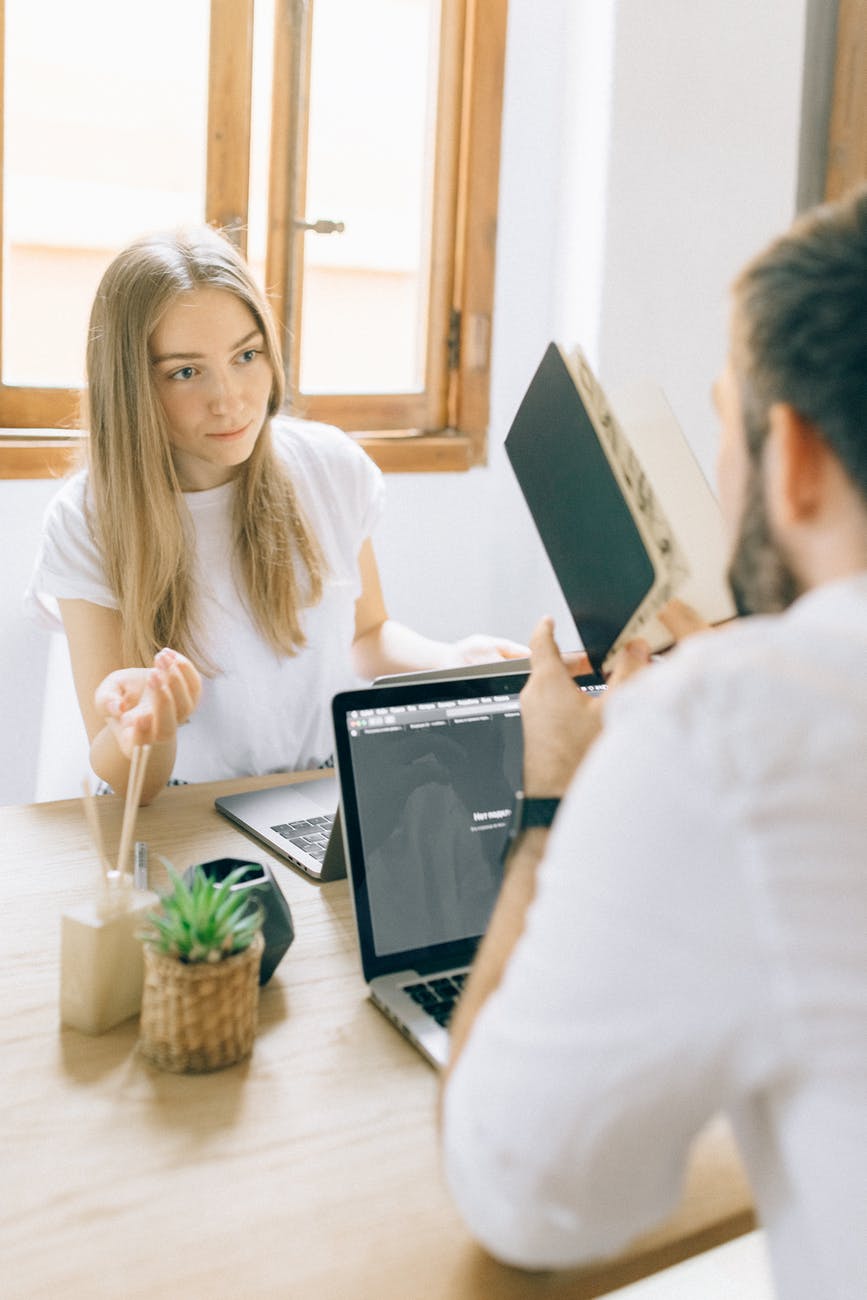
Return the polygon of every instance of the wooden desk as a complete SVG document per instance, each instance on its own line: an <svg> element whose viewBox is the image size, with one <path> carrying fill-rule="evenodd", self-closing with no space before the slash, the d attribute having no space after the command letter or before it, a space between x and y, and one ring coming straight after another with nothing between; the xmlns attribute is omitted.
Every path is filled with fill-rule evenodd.
<svg viewBox="0 0 867 1300"><path fill-rule="evenodd" d="M152 881L158 852L178 866L227 855L270 861L291 904L298 937L261 997L259 1033L251 1060L212 1076L173 1076L147 1066L135 1052L137 1021L90 1039L58 1024L59 914L87 894L95 871L84 817L76 801L0 809L2 888L0 1167L0 1289L6 1300L43 1297L285 1297L321 1300L454 1300L464 1297L504 1300L596 1296L751 1228L750 1194L726 1129L717 1123L698 1140L682 1208L671 1221L615 1262L580 1273L527 1275L493 1263L473 1244L452 1207L439 1172L435 1120L437 1076L365 998L345 881L318 887L269 856L212 809L215 794L284 781L283 777L167 789L140 817L137 832L151 847ZM120 800L99 801L112 846L120 829Z"/></svg>

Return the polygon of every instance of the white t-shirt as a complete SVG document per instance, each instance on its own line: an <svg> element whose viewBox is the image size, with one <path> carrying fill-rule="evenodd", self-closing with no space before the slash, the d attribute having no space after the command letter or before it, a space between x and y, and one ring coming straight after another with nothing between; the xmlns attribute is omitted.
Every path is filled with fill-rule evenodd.
<svg viewBox="0 0 867 1300"><path fill-rule="evenodd" d="M780 1300L862 1300L867 1294L867 578L866 574L817 589L779 617L755 618L684 646L610 697L604 732L580 769L554 824L526 925L500 985L484 1006L448 1087L444 1104L445 1161L451 1190L470 1227L495 1255L525 1266L561 1268L610 1254L663 1217L677 1202L690 1141L707 1119L720 1110L730 1114L765 1227Z"/></svg>
<svg viewBox="0 0 867 1300"><path fill-rule="evenodd" d="M202 594L203 641L220 672L204 679L201 702L188 725L179 729L174 776L192 781L315 767L329 760L332 752L330 701L335 692L359 684L350 662L356 600L360 594L359 550L379 518L384 492L381 472L351 438L333 427L280 417L271 421L275 448L287 465L304 515L323 548L328 567L322 601L302 613L302 624L308 643L294 658L278 654L265 642L250 617L235 580L231 521L235 483L183 495L194 525L198 583ZM100 554L88 527L84 509L88 477L83 471L66 482L46 512L41 550L27 594L29 604L51 608L45 597L85 600L116 609L117 600L107 585Z"/></svg>

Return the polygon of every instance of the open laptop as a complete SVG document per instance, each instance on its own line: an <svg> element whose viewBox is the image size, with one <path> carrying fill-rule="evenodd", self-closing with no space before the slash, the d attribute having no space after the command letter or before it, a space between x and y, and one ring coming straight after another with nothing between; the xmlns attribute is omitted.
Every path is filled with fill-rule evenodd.
<svg viewBox="0 0 867 1300"><path fill-rule="evenodd" d="M335 826L338 801L338 782L332 775L299 783L289 783L261 790L219 797L214 801L217 810L314 880L325 881L343 877L346 873L342 836Z"/></svg>
<svg viewBox="0 0 867 1300"><path fill-rule="evenodd" d="M442 1067L448 1058L448 1026L452 1011L492 911L502 879L502 857L515 793L520 784L523 750L518 696L527 674L495 675L405 682L338 694L333 701L336 761L340 783L342 829L363 971L373 1001L434 1066ZM594 692L605 689L600 677L579 678L579 685Z"/></svg>
<svg viewBox="0 0 867 1300"><path fill-rule="evenodd" d="M334 775L302 783L289 782L272 788L219 797L215 801L216 809L246 832L265 844L269 849L314 880L324 882L345 877L346 867L338 806L338 783ZM514 673L530 669L528 659L485 665L418 672L380 678L373 685L478 675L493 676L505 672Z"/></svg>

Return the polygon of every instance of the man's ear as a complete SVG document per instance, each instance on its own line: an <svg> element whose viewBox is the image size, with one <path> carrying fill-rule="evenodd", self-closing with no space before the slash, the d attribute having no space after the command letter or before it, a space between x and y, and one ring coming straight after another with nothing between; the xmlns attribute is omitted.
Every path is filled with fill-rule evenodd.
<svg viewBox="0 0 867 1300"><path fill-rule="evenodd" d="M806 523L821 511L824 501L830 449L813 424L803 418L794 407L785 403L774 403L769 409L769 426L764 453L765 478L768 508L772 518L783 527Z"/></svg>

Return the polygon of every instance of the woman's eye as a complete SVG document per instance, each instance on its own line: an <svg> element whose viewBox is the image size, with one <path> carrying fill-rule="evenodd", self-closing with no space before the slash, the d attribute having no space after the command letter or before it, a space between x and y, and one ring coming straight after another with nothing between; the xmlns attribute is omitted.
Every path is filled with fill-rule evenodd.
<svg viewBox="0 0 867 1300"><path fill-rule="evenodd" d="M254 348L250 348L241 353L238 359L242 364L247 364L253 360L259 354L259 350Z"/></svg>
<svg viewBox="0 0 867 1300"><path fill-rule="evenodd" d="M169 375L169 378L173 380L189 380L195 375L195 369L191 366L185 366L174 372Z"/></svg>

